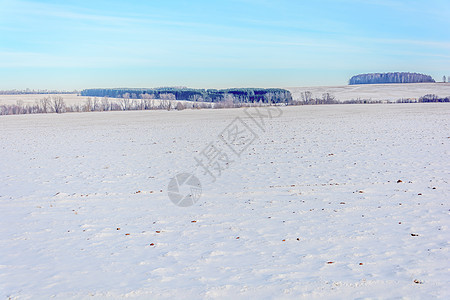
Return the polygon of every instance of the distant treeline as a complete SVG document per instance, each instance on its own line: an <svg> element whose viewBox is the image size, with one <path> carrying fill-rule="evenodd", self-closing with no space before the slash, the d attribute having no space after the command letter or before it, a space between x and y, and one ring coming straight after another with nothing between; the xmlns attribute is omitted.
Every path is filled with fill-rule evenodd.
<svg viewBox="0 0 450 300"><path fill-rule="evenodd" d="M401 99L396 102L399 103L413 103L417 102L420 103L439 102L450 102L450 96L446 97L440 97L434 94L428 94L419 98L418 101L406 99Z"/></svg>
<svg viewBox="0 0 450 300"><path fill-rule="evenodd" d="M289 103L293 100L290 91L276 88L262 89L264 88L249 88L213 89L195 89L183 87L162 87L164 88L134 89L128 88L120 89L116 88L112 89L86 89L81 91L81 96L102 97L141 99L159 99L182 100L201 102L216 102L231 101L241 103Z"/></svg>
<svg viewBox="0 0 450 300"><path fill-rule="evenodd" d="M349 81L349 85L364 84L375 84L398 83L413 83L432 82L436 82L431 76L423 74L416 73L400 72L394 72L392 73L379 73L361 74L353 76Z"/></svg>
<svg viewBox="0 0 450 300"><path fill-rule="evenodd" d="M14 95L33 94L76 94L79 92L77 91L68 91L48 90L47 89L41 90L28 89L22 90L17 90L13 89L15 90L0 90L0 95Z"/></svg>

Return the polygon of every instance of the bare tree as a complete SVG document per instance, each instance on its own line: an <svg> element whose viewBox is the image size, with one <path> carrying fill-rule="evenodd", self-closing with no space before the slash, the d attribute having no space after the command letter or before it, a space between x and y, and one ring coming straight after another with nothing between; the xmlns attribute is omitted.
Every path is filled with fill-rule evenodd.
<svg viewBox="0 0 450 300"><path fill-rule="evenodd" d="M332 104L336 103L336 100L334 96L329 93L323 93L322 95L322 99L323 103L321 104Z"/></svg>
<svg viewBox="0 0 450 300"><path fill-rule="evenodd" d="M140 104L136 99L133 99L132 101L131 99L130 110L139 110L140 108Z"/></svg>
<svg viewBox="0 0 450 300"><path fill-rule="evenodd" d="M122 110L129 110L130 104L130 94L128 93L126 93L122 95L122 99L120 99L120 105Z"/></svg>
<svg viewBox="0 0 450 300"><path fill-rule="evenodd" d="M82 110L82 108L80 104L73 104L72 106L68 107L66 105L66 111L77 112L81 112Z"/></svg>
<svg viewBox="0 0 450 300"><path fill-rule="evenodd" d="M223 101L224 107L231 108L234 106L234 102L235 98L233 94L227 93L225 93L223 97Z"/></svg>
<svg viewBox="0 0 450 300"><path fill-rule="evenodd" d="M175 95L171 93L163 93L159 95L160 99L160 103L159 107L163 109L171 110L172 106L172 101L177 99L176 98Z"/></svg>
<svg viewBox="0 0 450 300"><path fill-rule="evenodd" d="M51 106L50 99L50 97L45 97L39 100L41 108L43 113L47 113L49 110Z"/></svg>
<svg viewBox="0 0 450 300"><path fill-rule="evenodd" d="M86 112L88 112L92 110L93 102L92 104L92 99L91 97L87 97L84 107L83 111L84 110Z"/></svg>
<svg viewBox="0 0 450 300"><path fill-rule="evenodd" d="M52 107L54 112L56 113L60 113L64 112L65 107L65 103L64 102L63 97L59 96L54 96L50 99L52 99Z"/></svg>
<svg viewBox="0 0 450 300"><path fill-rule="evenodd" d="M306 92L302 92L301 95L302 101L306 104L310 103L312 100L312 93L309 91L304 91Z"/></svg>
<svg viewBox="0 0 450 300"><path fill-rule="evenodd" d="M184 110L185 108L185 106L180 102L178 102L176 106L176 110Z"/></svg>
<svg viewBox="0 0 450 300"><path fill-rule="evenodd" d="M153 104L154 94L145 93L140 95L141 101L141 105L142 109L147 110L147 109L151 109L153 106Z"/></svg>
<svg viewBox="0 0 450 300"><path fill-rule="evenodd" d="M101 103L101 109L102 111L106 111L110 110L110 103L108 97L107 98L106 96L102 98Z"/></svg>
<svg viewBox="0 0 450 300"><path fill-rule="evenodd" d="M96 111L100 110L100 102L98 98L96 97L95 96L93 100L92 111Z"/></svg>

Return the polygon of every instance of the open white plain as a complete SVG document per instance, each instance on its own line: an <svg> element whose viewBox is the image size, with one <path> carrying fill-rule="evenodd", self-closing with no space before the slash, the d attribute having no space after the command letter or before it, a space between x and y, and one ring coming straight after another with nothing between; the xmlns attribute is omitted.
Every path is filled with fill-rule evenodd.
<svg viewBox="0 0 450 300"><path fill-rule="evenodd" d="M0 123L2 136L0 142L0 294L2 298L20 299L147 298L183 299L188 298L341 298L449 298L450 259L449 255L450 163L450 104L421 104L350 105L283 107L281 116L266 121L265 131L260 131L244 113L243 109L82 113L1 116ZM194 170L196 156L238 116L259 136L240 157L236 156L214 183L202 180L203 194L196 204L187 208L176 207L167 196L167 183L177 173Z"/></svg>

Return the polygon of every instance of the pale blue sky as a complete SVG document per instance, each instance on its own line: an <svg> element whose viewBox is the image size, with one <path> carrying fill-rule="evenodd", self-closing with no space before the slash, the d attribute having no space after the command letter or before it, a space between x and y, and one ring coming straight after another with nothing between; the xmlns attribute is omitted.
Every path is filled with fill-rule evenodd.
<svg viewBox="0 0 450 300"><path fill-rule="evenodd" d="M450 76L450 0L408 1L386 0L278 1L258 0L202 1L198 0L98 1L91 0L39 1L0 0L0 89L77 89L97 87L138 87L183 86L209 88L242 87L274 87L328 85L344 85L353 74L371 72L407 71L425 73L440 81L443 75Z"/></svg>

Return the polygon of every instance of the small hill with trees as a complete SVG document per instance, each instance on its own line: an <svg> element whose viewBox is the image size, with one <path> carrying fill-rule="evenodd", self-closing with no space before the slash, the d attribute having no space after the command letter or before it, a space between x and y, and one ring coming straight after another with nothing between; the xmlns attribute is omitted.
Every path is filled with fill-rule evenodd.
<svg viewBox="0 0 450 300"><path fill-rule="evenodd" d="M349 81L349 85L368 84L377 84L400 83L415 83L432 82L436 81L429 75L421 74L417 73L401 72L393 72L391 73L375 73L361 74L353 76Z"/></svg>
<svg viewBox="0 0 450 300"><path fill-rule="evenodd" d="M81 96L102 97L124 98L137 99L157 99L182 100L208 102L216 102L229 101L241 103L254 103L258 102L267 103L290 103L292 100L292 96L289 90L274 88L239 88L223 89L219 90L215 89L195 89L183 87L162 87L164 88L136 89L125 88L117 89L86 89L81 91Z"/></svg>

